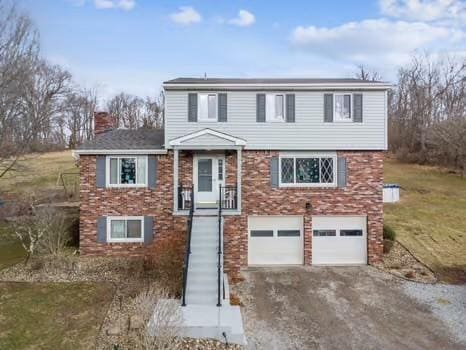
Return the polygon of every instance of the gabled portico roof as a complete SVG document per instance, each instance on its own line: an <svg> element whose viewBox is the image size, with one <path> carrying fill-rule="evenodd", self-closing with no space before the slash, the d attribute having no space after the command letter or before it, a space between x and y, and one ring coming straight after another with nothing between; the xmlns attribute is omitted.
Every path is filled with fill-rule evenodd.
<svg viewBox="0 0 466 350"><path fill-rule="evenodd" d="M224 149L242 147L246 145L246 140L221 132L211 129L207 128L173 139L169 142L169 146L177 148L182 148L199 149L203 148L210 149Z"/></svg>

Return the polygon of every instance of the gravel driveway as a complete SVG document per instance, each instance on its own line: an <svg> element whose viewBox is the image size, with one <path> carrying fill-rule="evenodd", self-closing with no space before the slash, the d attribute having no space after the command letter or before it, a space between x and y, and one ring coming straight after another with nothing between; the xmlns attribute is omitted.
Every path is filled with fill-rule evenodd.
<svg viewBox="0 0 466 350"><path fill-rule="evenodd" d="M414 284L400 280L386 273L371 267L294 267L290 268L255 268L244 272L245 281L235 288L244 304L243 311L244 324L250 349L278 350L299 349L465 349L466 344L461 337L464 329L466 310L466 286L460 286L452 291L435 286Z"/></svg>

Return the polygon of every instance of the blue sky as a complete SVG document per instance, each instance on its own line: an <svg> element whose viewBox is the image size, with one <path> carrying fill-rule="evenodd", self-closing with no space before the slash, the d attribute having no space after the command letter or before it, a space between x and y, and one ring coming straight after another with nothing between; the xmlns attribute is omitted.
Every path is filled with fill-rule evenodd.
<svg viewBox="0 0 466 350"><path fill-rule="evenodd" d="M207 76L252 77L346 77L352 75L359 63L381 73L385 80L393 81L398 67L407 63L414 50L466 57L466 2L457 0L418 0L330 1L290 0L285 2L258 0L220 1L180 0L21 0L22 6L32 17L41 34L42 54L51 61L63 65L72 72L77 83L97 90L105 98L122 91L144 96L157 94L164 80L180 76Z"/></svg>

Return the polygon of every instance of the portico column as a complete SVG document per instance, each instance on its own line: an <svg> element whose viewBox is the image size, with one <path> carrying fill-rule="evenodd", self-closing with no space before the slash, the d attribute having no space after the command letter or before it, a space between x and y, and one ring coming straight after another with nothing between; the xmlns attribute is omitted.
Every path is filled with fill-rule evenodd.
<svg viewBox="0 0 466 350"><path fill-rule="evenodd" d="M237 206L238 211L241 211L242 186L242 182L241 178L242 174L242 149L238 147L237 152L237 203L238 201Z"/></svg>
<svg viewBox="0 0 466 350"><path fill-rule="evenodd" d="M178 209L178 182L179 162L179 150L176 148L174 148L173 167L173 184L174 188L173 192L174 196L174 202L173 200L174 206L174 211L175 213Z"/></svg>

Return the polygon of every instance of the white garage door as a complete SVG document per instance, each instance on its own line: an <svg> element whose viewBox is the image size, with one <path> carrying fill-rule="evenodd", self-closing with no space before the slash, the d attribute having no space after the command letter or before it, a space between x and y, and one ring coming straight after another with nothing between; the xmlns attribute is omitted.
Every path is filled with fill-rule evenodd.
<svg viewBox="0 0 466 350"><path fill-rule="evenodd" d="M367 246L366 217L356 216L312 216L313 235L312 240L312 264L321 265L367 264Z"/></svg>
<svg viewBox="0 0 466 350"><path fill-rule="evenodd" d="M248 265L274 265L303 264L303 218L300 216L249 216L248 221L249 230L248 261Z"/></svg>

